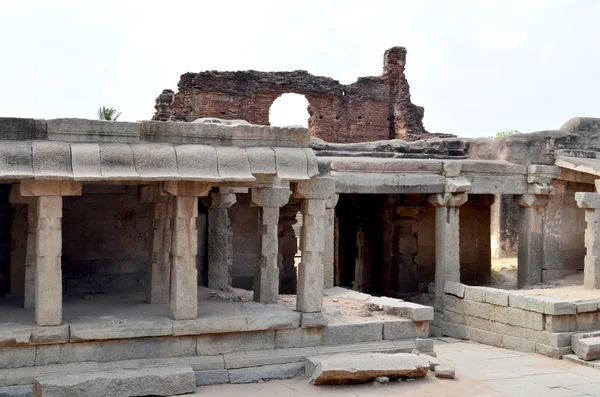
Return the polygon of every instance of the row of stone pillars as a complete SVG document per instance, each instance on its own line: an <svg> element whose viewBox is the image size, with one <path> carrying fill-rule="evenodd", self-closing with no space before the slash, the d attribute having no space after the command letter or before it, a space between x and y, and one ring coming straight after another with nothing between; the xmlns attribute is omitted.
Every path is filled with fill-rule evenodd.
<svg viewBox="0 0 600 397"><path fill-rule="evenodd" d="M141 186L140 200L153 203L153 219L151 253L148 275L146 299L149 303L169 303L172 317L176 319L195 319L198 314L196 257L198 242L196 223L198 212L198 197L210 195L209 226L209 287L223 289L229 285L228 230L227 208L235 202L236 189L222 188L212 192L209 184L195 182L166 182L160 186ZM21 181L12 201L28 204L29 231L27 245L25 300L25 308L34 307L36 323L41 326L61 325L62 321L62 279L61 262L62 240L62 196L81 195L81 184L70 181ZM333 179L319 179L296 183L293 196L301 200L301 209L304 219L301 238L302 260L298 270L297 310L308 313L320 312L322 308L323 266L326 202L334 192ZM279 290L278 239L279 209L287 204L292 194L290 187L283 184L279 187L251 188L250 193L252 202L260 208L260 228L261 242L259 263L255 272L254 300L264 303L277 303Z"/></svg>

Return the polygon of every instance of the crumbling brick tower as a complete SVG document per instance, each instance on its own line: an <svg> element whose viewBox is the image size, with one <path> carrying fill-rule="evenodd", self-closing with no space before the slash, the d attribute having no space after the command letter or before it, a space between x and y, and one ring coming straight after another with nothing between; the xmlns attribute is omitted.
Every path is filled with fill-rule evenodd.
<svg viewBox="0 0 600 397"><path fill-rule="evenodd" d="M308 111L310 116L308 125L312 136L330 142L349 143L393 139L412 141L431 137L450 136L443 134L430 134L423 125L424 108L411 103L409 85L404 74L406 59L406 48L394 47L385 52L382 76L360 77L355 83L344 85L330 78L312 75L305 71L279 72L265 72L251 71L225 72L211 71L183 74L178 85L179 91L170 105L171 120L190 122L203 117L212 117L226 119L242 119L254 124L269 125L269 110L273 102L284 93L295 93L304 95L309 102ZM154 116L153 120L164 120L165 108L163 105Z"/></svg>

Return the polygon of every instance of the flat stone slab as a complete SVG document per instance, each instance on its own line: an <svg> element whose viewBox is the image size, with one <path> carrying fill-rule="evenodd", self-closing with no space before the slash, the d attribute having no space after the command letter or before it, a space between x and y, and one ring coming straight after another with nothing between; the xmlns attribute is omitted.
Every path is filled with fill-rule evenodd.
<svg viewBox="0 0 600 397"><path fill-rule="evenodd" d="M583 360L588 361L596 360L600 359L600 335L595 337L585 337L573 339L572 346L573 351L577 356Z"/></svg>
<svg viewBox="0 0 600 397"><path fill-rule="evenodd" d="M172 366L168 367L149 368L134 370L124 370L66 375L58 377L49 377L36 379L33 386L33 397L96 397L100 396L121 397L146 396L166 396L183 394L195 391L196 385L196 378L191 366Z"/></svg>
<svg viewBox="0 0 600 397"><path fill-rule="evenodd" d="M256 382L260 380L277 379L289 379L303 375L305 370L305 363L288 363L290 364L269 365L257 367L229 370L229 377L230 383L247 383Z"/></svg>
<svg viewBox="0 0 600 397"><path fill-rule="evenodd" d="M580 359L577 355L573 354L567 354L562 356L562 360L568 361L592 368L599 369L600 371L600 359L598 360L594 360L588 361Z"/></svg>
<svg viewBox="0 0 600 397"><path fill-rule="evenodd" d="M310 381L313 385L334 384L352 384L369 382L380 376L385 376L390 379L411 378L418 378L425 377L429 370L429 362L425 357L404 353L391 354L379 353L356 353L354 354L341 354L324 357L314 357L308 358L312 363L306 367L314 368Z"/></svg>

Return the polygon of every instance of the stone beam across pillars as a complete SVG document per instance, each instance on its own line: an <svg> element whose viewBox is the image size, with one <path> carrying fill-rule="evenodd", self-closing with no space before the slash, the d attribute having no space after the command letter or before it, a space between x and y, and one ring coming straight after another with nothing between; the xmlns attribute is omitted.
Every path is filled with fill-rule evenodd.
<svg viewBox="0 0 600 397"><path fill-rule="evenodd" d="M227 288L230 282L230 265L228 255L229 223L228 210L236 201L235 189L222 187L215 191L210 191L210 204L208 210L208 288L223 290Z"/></svg>
<svg viewBox="0 0 600 397"><path fill-rule="evenodd" d="M442 193L428 196L428 201L436 207L435 224L435 295L435 306L438 311L443 308L443 304L444 286L447 281L460 282L460 246L459 223L459 207L467 201L468 197L467 193Z"/></svg>
<svg viewBox="0 0 600 397"><path fill-rule="evenodd" d="M196 259L197 253L197 235L196 222L198 207L198 197L207 196L211 188L210 184L198 182L171 181L163 183L161 194L173 196L172 264L170 285L170 305L172 317L177 320L192 319L198 316L197 277Z"/></svg>
<svg viewBox="0 0 600 397"><path fill-rule="evenodd" d="M584 288L589 289L600 289L600 193L582 192L577 192L574 197L579 207L585 209L585 218L587 223L587 227L585 233L585 239L586 253L584 261ZM597 188L600 181L596 181Z"/></svg>
<svg viewBox="0 0 600 397"><path fill-rule="evenodd" d="M259 263L255 269L254 282L254 300L263 303L277 303L279 294L278 242L279 209L288 203L291 192L288 186L282 185L275 187L268 187L252 188L250 192L251 201L260 208L261 241Z"/></svg>
<svg viewBox="0 0 600 397"><path fill-rule="evenodd" d="M149 266L147 271L146 302L150 303L163 304L169 303L170 291L171 260L170 262L172 236L171 223L173 216L173 200L171 196L161 195L160 190L158 186L140 186L140 202L152 202L152 211L153 215L152 224L152 234L150 260Z"/></svg>
<svg viewBox="0 0 600 397"><path fill-rule="evenodd" d="M35 302L35 321L38 326L54 326L62 324L62 271L61 267L62 245L62 220L63 196L81 196L82 188L80 183L72 181L53 180L25 180L20 182L20 195L24 197L32 197L33 206L29 206L29 211L35 210L35 239L33 244L35 248L35 263L34 278L35 290L33 294ZM26 291L26 296L31 293Z"/></svg>
<svg viewBox="0 0 600 397"><path fill-rule="evenodd" d="M521 288L525 286L542 282L543 258L543 223L545 210L544 207L549 203L549 196L546 194L528 194L515 196L515 201L519 206L519 214L518 227L519 231L518 246L518 258L517 279L518 287Z"/></svg>
<svg viewBox="0 0 600 397"><path fill-rule="evenodd" d="M298 269L297 298L297 310L306 313L320 313L323 306L324 267L323 259L325 248L325 237L327 230L326 208L328 200L336 200L331 197L335 194L335 182L333 178L315 178L310 180L298 182L295 187L294 196L302 199L301 206L303 221L301 232L301 262Z"/></svg>

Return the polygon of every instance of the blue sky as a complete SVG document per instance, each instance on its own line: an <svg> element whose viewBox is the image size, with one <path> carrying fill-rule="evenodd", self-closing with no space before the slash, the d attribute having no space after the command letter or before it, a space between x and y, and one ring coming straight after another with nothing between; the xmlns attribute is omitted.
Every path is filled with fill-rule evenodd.
<svg viewBox="0 0 600 397"><path fill-rule="evenodd" d="M33 1L21 0L3 3L0 12L0 116L48 118L69 117L95 118L98 105L112 106L123 112L122 119L131 121L149 119L153 113L154 98L165 88L175 89L180 75L188 71L253 69L269 71L302 69L350 84L359 76L381 74L383 53L389 47L400 45L408 49L407 72L414 103L425 107L425 126L429 131L452 133L462 136L489 136L500 130L518 129L524 132L557 128L573 116L600 116L600 50L600 1L519 0L439 1L368 0L186 1ZM292 101L279 107L277 123L297 124L306 119L305 104Z"/></svg>

